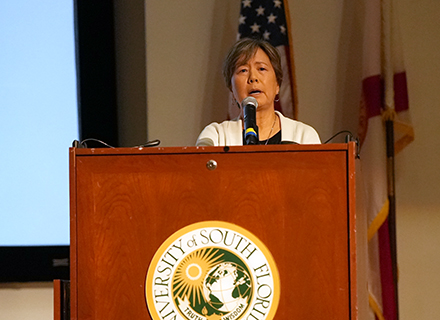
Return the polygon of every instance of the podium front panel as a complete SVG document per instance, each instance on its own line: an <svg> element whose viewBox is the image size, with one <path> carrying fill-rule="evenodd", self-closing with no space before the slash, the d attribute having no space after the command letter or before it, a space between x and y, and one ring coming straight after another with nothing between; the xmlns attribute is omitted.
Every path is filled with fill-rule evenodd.
<svg viewBox="0 0 440 320"><path fill-rule="evenodd" d="M93 150L71 149L71 295L72 319L151 319L145 300L145 281L149 265L155 253L165 240L178 230L194 223L205 221L223 221L235 224L253 233L267 246L277 264L281 285L280 303L274 319L356 319L354 221L353 202L354 180L353 147L344 144L329 146L283 146L220 148L176 148ZM212 160L218 164L214 170L208 169L207 163Z"/></svg>

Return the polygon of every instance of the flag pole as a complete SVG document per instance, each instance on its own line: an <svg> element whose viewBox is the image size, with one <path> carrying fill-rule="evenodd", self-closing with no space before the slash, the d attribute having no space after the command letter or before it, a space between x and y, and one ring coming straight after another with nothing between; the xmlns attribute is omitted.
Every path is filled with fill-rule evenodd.
<svg viewBox="0 0 440 320"><path fill-rule="evenodd" d="M398 298L397 269L396 217L395 184L395 168L394 121L395 114L394 85L394 70L392 60L392 12L393 0L381 0L381 16L383 72L385 89L384 102L385 111L383 115L385 120L386 136L387 170L387 183L389 204L388 221L389 246L391 259L392 280L394 295L394 301L395 315L397 320L399 319Z"/></svg>
<svg viewBox="0 0 440 320"><path fill-rule="evenodd" d="M388 190L389 206L388 223L390 243L391 259L392 271L394 290L394 298L396 314L396 319L399 319L398 285L397 258L397 248L396 225L396 209L395 186L395 164L394 159L395 159L394 136L394 122L392 118L385 121L386 133L387 164L387 176Z"/></svg>

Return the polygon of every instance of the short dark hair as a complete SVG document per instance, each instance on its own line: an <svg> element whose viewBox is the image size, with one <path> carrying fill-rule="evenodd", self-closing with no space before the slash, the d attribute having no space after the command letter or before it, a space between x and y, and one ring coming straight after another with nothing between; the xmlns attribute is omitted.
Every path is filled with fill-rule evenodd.
<svg viewBox="0 0 440 320"><path fill-rule="evenodd" d="M223 63L223 74L227 88L231 90L232 86L231 80L237 66L244 64L251 59L259 48L263 50L267 55L274 69L278 85L281 86L283 75L281 64L281 59L278 50L268 42L262 39L244 38L237 41L229 51Z"/></svg>

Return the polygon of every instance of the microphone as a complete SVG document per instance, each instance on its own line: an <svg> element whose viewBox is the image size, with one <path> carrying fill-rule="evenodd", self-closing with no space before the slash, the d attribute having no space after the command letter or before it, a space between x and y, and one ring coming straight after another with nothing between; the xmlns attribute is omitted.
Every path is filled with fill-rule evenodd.
<svg viewBox="0 0 440 320"><path fill-rule="evenodd" d="M256 122L256 110L258 106L257 100L253 97L249 96L244 99L241 104L242 105L244 121L243 142L244 145L255 145L259 144L259 140L258 129Z"/></svg>

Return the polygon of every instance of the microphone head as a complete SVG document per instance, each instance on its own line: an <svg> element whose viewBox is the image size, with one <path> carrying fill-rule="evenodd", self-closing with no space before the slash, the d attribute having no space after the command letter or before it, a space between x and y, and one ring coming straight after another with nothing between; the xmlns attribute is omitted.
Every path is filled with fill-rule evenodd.
<svg viewBox="0 0 440 320"><path fill-rule="evenodd" d="M254 97L250 96L249 96L244 99L243 100L241 104L242 108L246 107L245 106L250 104L251 105L255 106L255 108L258 108L258 103L257 101Z"/></svg>

